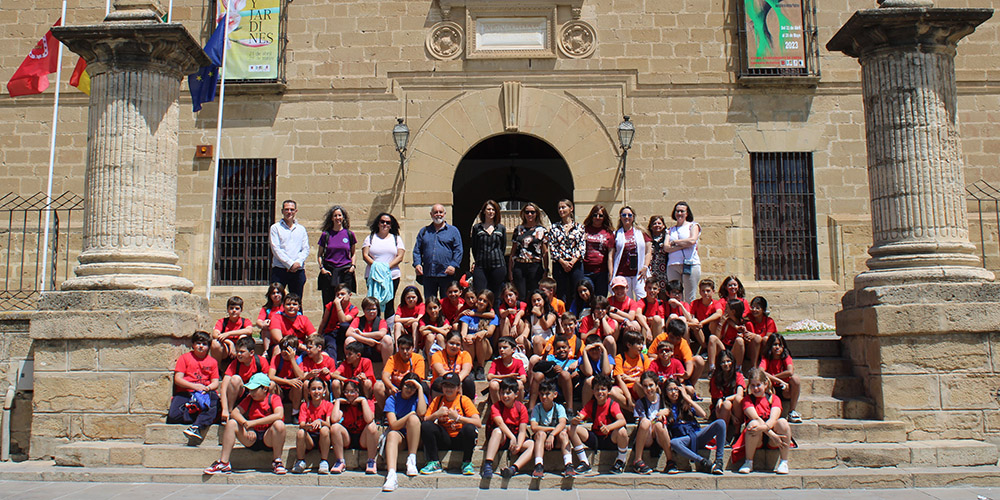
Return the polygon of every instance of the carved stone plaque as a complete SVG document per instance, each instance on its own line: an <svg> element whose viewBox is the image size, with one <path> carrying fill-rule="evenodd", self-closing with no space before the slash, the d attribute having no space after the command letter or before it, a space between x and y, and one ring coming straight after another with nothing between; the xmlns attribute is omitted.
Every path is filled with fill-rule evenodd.
<svg viewBox="0 0 1000 500"><path fill-rule="evenodd" d="M467 59L520 58L556 58L554 43L554 29L555 9L505 8L492 8L488 10L468 8L466 26L469 33L467 44Z"/></svg>
<svg viewBox="0 0 1000 500"><path fill-rule="evenodd" d="M442 60L451 60L459 57L463 53L465 43L463 30L457 23L450 21L444 21L435 24L431 29L426 38L425 45L430 54L436 58Z"/></svg>
<svg viewBox="0 0 1000 500"><path fill-rule="evenodd" d="M559 42L559 48L561 53L567 57L572 58L586 58L593 54L596 48L596 33L593 27L588 23L578 20L573 20L564 24L560 31Z"/></svg>

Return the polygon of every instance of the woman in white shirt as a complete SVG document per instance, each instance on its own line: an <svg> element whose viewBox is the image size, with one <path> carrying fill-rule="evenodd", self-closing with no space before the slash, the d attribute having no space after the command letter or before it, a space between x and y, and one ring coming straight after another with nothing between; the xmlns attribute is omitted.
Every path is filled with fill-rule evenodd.
<svg viewBox="0 0 1000 500"><path fill-rule="evenodd" d="M682 282L683 288L683 300L689 304L696 298L701 274L701 268L697 245L700 234L700 225L694 221L693 213L686 202L680 201L674 207L672 216L677 223L669 228L667 242L663 247L663 251L667 253L667 281L677 280Z"/></svg>
<svg viewBox="0 0 1000 500"><path fill-rule="evenodd" d="M399 225L397 220L390 214L383 212L378 215L370 225L371 234L364 239L362 250L362 255L364 260L368 265L365 276L366 280L370 274L371 265L375 262L385 263L390 268L393 287L393 297L399 285L401 274L399 266L403 259L405 251L403 240L399 235ZM395 311L394 298L386 303L382 317L388 320L392 317Z"/></svg>

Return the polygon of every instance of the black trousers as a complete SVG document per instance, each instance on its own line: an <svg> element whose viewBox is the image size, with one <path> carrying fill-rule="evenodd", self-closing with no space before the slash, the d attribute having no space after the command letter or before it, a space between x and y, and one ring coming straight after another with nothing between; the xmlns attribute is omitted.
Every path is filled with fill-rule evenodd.
<svg viewBox="0 0 1000 500"><path fill-rule="evenodd" d="M305 269L300 269L296 272L292 272L286 269L278 267L272 267L269 279L272 282L278 282L285 285L287 293L294 293L302 297L303 292L306 281Z"/></svg>
<svg viewBox="0 0 1000 500"><path fill-rule="evenodd" d="M523 263L515 262L514 267L512 272L513 282L518 291L521 300L527 302L529 301L527 294L532 292L538 288L538 283L545 273L541 263Z"/></svg>
<svg viewBox="0 0 1000 500"><path fill-rule="evenodd" d="M579 283L584 278L584 274L581 260L576 263L568 272L564 270L561 264L557 262L553 262L552 266L553 270L552 274L557 283L556 297L564 301L567 305L571 303L576 295L576 288Z"/></svg>
<svg viewBox="0 0 1000 500"><path fill-rule="evenodd" d="M430 461L439 461L439 450L461 450L463 454L462 462L471 462L474 448L477 440L477 428L470 424L463 424L457 436L451 437L446 430L434 421L423 421L421 429L421 436L424 446L425 460Z"/></svg>
<svg viewBox="0 0 1000 500"><path fill-rule="evenodd" d="M324 306L334 300L336 295L336 289L339 284L344 283L348 286L352 294L357 292L356 279L354 272L350 272L350 266L336 267L324 264L324 269L331 272L329 275L321 273L317 276L317 287L321 292Z"/></svg>
<svg viewBox="0 0 1000 500"><path fill-rule="evenodd" d="M477 265L473 273L473 286L477 295L487 288L493 292L496 302L499 304L501 288L506 278L507 272L506 265L491 269L487 269L483 266Z"/></svg>

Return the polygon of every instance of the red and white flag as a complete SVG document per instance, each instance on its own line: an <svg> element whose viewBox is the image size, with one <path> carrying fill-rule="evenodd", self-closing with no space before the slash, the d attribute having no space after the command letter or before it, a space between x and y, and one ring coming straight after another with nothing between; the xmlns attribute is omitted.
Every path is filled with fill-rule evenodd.
<svg viewBox="0 0 1000 500"><path fill-rule="evenodd" d="M55 39L50 29L45 35L29 53L23 62L8 82L6 86L11 97L41 93L50 85L48 75L58 70L58 59L59 41ZM61 22L60 18L53 26L59 26Z"/></svg>

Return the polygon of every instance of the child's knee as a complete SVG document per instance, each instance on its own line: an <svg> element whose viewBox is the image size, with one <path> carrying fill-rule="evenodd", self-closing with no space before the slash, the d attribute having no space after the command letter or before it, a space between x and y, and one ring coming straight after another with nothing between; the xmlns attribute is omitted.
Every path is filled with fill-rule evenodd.
<svg viewBox="0 0 1000 500"><path fill-rule="evenodd" d="M285 425L283 421L281 420L276 420L272 425L275 432L284 432L285 430Z"/></svg>

